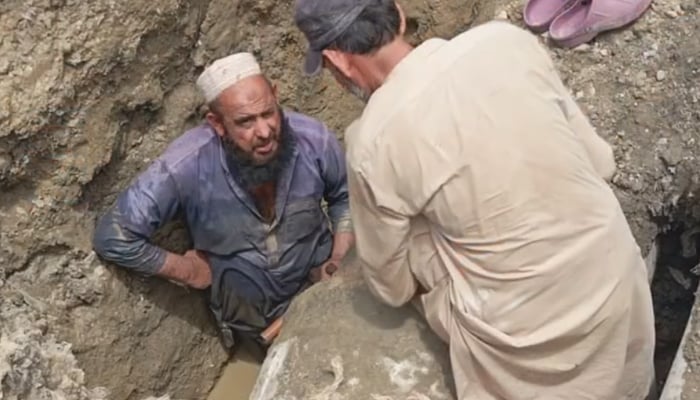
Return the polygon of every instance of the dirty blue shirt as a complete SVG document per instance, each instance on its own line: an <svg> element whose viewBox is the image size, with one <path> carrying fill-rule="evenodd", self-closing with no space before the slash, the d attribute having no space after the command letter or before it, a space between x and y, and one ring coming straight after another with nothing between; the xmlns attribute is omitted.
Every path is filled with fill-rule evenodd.
<svg viewBox="0 0 700 400"><path fill-rule="evenodd" d="M123 267L149 275L156 273L164 263L167 252L149 242L149 237L179 212L183 214L195 248L207 253L212 269L211 301L215 309L223 290L232 290L239 294L268 304L268 318L279 315L306 282L310 269L321 264L331 256L333 231L351 230L344 153L334 134L318 121L302 114L286 111L283 115L282 134L294 135L295 144L291 161L281 173L276 194L276 218L271 224L265 223L251 197L237 182L227 164L221 141L211 126L206 123L188 131L176 140L119 196L115 206L102 217L97 225L93 244L96 252L105 259ZM235 287L220 288L223 272L235 274ZM327 202L327 214L321 206L322 198Z"/></svg>

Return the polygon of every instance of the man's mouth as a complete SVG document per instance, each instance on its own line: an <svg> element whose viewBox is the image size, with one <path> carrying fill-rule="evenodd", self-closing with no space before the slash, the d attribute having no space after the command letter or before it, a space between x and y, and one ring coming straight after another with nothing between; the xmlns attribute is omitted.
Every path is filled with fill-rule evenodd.
<svg viewBox="0 0 700 400"><path fill-rule="evenodd" d="M274 140L271 140L270 142L265 145L261 146L255 148L255 153L259 154L260 155L266 155L274 151L275 147L276 144Z"/></svg>

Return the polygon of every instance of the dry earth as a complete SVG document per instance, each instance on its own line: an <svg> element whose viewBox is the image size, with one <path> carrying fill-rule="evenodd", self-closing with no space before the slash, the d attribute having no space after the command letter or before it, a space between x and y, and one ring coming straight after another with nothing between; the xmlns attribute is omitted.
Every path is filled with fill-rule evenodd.
<svg viewBox="0 0 700 400"><path fill-rule="evenodd" d="M5 0L0 3L0 377L0 399L133 399L170 394L175 398L202 399L210 389L226 358L200 295L164 282L129 275L97 260L89 247L95 217L115 199L116 194L174 138L199 121L201 101L192 83L206 62L237 50L253 51L279 87L283 105L321 118L340 134L362 106L328 79L306 80L298 72L304 44L290 23L290 1L250 0L188 2L183 0L92 0ZM700 218L700 209L695 204L699 179L696 152L700 138L700 32L700 0L657 0L643 18L629 28L608 34L576 50L551 49L565 79L602 135L614 145L619 169L613 184L644 253L648 252L657 235L672 232L668 239L691 238ZM520 25L521 2L488 1L478 8L473 0L405 0L412 37L416 42L434 35L450 37L470 24L505 16ZM689 370L685 399L698 398L700 366L700 331L695 330L685 349ZM188 243L183 227L174 224L159 235L159 241L171 249L183 250ZM695 280L689 268L679 270L658 295L693 294L681 278ZM672 303L661 310L660 331L678 331L677 310ZM682 247L687 259L693 259L693 245Z"/></svg>

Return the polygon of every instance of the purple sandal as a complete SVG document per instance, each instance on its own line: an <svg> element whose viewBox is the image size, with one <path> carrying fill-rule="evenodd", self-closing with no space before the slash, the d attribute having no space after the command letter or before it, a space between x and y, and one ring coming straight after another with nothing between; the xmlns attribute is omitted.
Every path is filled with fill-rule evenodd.
<svg viewBox="0 0 700 400"><path fill-rule="evenodd" d="M574 4L554 19L551 23L549 29L550 38L559 46L571 48L590 41L602 32L619 28L625 26L641 17L650 5L653 0L577 0Z"/></svg>
<svg viewBox="0 0 700 400"><path fill-rule="evenodd" d="M567 9L574 4L575 0L528 0L523 11L523 18L526 25L533 31L537 33L542 33L548 30L551 23L555 18Z"/></svg>

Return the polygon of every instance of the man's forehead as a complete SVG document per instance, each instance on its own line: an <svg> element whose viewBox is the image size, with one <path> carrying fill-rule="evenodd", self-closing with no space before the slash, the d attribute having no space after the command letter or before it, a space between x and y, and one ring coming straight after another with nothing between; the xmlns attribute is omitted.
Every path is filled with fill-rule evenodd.
<svg viewBox="0 0 700 400"><path fill-rule="evenodd" d="M276 101L272 88L266 79L261 76L256 76L247 78L224 90L219 97L219 102L221 106L230 110L247 108L274 105Z"/></svg>

